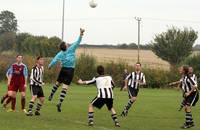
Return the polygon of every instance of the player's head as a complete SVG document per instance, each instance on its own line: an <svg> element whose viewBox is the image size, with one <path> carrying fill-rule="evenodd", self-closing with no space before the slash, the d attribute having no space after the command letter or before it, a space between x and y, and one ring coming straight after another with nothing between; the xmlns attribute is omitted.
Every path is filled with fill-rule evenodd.
<svg viewBox="0 0 200 130"><path fill-rule="evenodd" d="M38 56L36 59L36 63L41 66L45 65L44 64L44 60L42 56Z"/></svg>
<svg viewBox="0 0 200 130"><path fill-rule="evenodd" d="M97 73L100 75L104 75L104 67L102 65L98 65L100 66L97 66Z"/></svg>
<svg viewBox="0 0 200 130"><path fill-rule="evenodd" d="M182 66L182 74L187 75L189 74L189 67L187 65L183 65L185 66Z"/></svg>
<svg viewBox="0 0 200 130"><path fill-rule="evenodd" d="M193 67L190 66L189 69L189 74L193 74Z"/></svg>
<svg viewBox="0 0 200 130"><path fill-rule="evenodd" d="M135 69L136 71L140 71L141 69L141 64L142 63L138 62L135 64Z"/></svg>
<svg viewBox="0 0 200 130"><path fill-rule="evenodd" d="M65 51L67 50L68 46L65 42L61 42L60 45L60 50Z"/></svg>
<svg viewBox="0 0 200 130"><path fill-rule="evenodd" d="M128 70L126 69L124 69L124 73L128 73Z"/></svg>
<svg viewBox="0 0 200 130"><path fill-rule="evenodd" d="M17 55L16 58L17 63L22 63L23 59L23 56L21 55Z"/></svg>

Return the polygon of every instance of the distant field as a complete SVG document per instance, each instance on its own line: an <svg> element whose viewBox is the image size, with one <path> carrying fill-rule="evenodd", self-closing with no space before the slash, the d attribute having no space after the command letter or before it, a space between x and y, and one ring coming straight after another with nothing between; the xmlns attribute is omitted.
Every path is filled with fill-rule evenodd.
<svg viewBox="0 0 200 130"><path fill-rule="evenodd" d="M113 61L123 60L132 65L137 61L137 50L133 50L115 49L97 48L79 48L77 52L78 52L77 55L79 55L84 52L87 54L89 54L94 56L97 58L98 62L102 62ZM165 61L164 61L155 55L152 51L148 50L141 50L140 53L140 58L141 62L144 66L153 68L158 67L166 69L169 69L169 63ZM197 51L196 51L192 54L196 54L199 52Z"/></svg>
<svg viewBox="0 0 200 130"><path fill-rule="evenodd" d="M17 112L13 113L9 113L1 108L0 111L0 130L181 130L179 127L183 124L184 120L184 111L179 112L178 110L181 99L181 92L174 90L150 89L141 89L139 95L138 100L130 111L128 117L124 118L118 117L121 124L121 128L115 128L111 119L111 115L107 110L105 106L100 110L95 109L95 123L94 127L87 127L87 110L88 104L96 95L96 89L94 86L86 87L82 86L78 86L73 84L70 89L68 94L63 104L63 111L60 113L57 112L55 106L57 102L60 90L60 88L57 93L55 97L52 102L46 101L41 111L42 116L38 117L28 117L23 113L19 111L20 105L20 98L17 98ZM115 95L114 105L119 115L128 99L127 92L121 92L117 87L114 91ZM190 130L200 130L200 115L199 117L200 109L200 104L198 103L196 107L193 108L193 115L196 126ZM51 89L52 85L47 85L43 88L47 99ZM1 83L0 96L6 91L6 85ZM30 99L30 93L28 89L27 94L27 106Z"/></svg>

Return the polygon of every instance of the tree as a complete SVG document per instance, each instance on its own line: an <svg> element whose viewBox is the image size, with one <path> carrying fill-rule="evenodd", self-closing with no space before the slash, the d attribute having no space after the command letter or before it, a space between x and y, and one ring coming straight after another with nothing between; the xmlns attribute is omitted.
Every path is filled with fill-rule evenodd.
<svg viewBox="0 0 200 130"><path fill-rule="evenodd" d="M6 32L17 32L17 20L14 14L15 13L13 13L9 11L2 11L0 14L0 34L2 34Z"/></svg>
<svg viewBox="0 0 200 130"><path fill-rule="evenodd" d="M170 66L174 66L178 64L191 54L193 47L193 45L195 41L198 37L198 33L191 28L190 29L186 28L185 28L182 30L178 28L174 27L170 28L167 31L160 34L156 35L153 41L151 41L151 47L153 52L159 57L164 60L169 62L172 65Z"/></svg>
<svg viewBox="0 0 200 130"><path fill-rule="evenodd" d="M14 43L16 43L16 39L14 38L16 38L16 34L12 32L6 32L0 35L0 51L3 52L1 51L6 51L13 50L14 49L16 44Z"/></svg>
<svg viewBox="0 0 200 130"><path fill-rule="evenodd" d="M16 50L18 53L22 53L23 48L22 44L26 38L31 37L31 34L27 33L17 33L16 38Z"/></svg>

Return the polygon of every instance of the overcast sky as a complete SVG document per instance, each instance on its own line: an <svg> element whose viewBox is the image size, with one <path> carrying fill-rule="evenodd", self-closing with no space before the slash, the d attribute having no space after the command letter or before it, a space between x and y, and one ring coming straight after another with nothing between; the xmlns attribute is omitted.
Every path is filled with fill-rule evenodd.
<svg viewBox="0 0 200 130"><path fill-rule="evenodd" d="M90 0L66 0L65 21L65 36L64 40L68 42L72 42L77 36L79 31L79 27L84 27L87 31L83 43L96 44L109 44L128 43L137 42L137 21L133 18L137 16L142 18L141 27L141 43L146 44L150 42L153 38L155 34L165 31L168 27L174 25L182 28L185 27L191 27L200 33L200 0L95 0L98 4L97 8L94 9L90 8L88 4ZM28 32L35 35L56 36L61 37L61 28L62 6L62 0L0 0L0 11L4 10L8 10L13 12L18 20L19 30L21 32ZM200 37L196 42L196 44L200 43Z"/></svg>

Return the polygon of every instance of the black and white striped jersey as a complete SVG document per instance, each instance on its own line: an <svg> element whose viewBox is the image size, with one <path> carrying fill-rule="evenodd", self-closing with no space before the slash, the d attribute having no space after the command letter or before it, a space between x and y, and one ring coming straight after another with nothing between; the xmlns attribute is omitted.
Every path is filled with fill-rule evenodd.
<svg viewBox="0 0 200 130"><path fill-rule="evenodd" d="M98 93L97 97L100 98L114 98L114 96L112 88L115 87L114 84L114 83L111 76L97 76L99 77L94 77L92 80L88 81L86 81L86 84L92 84L96 83L96 85Z"/></svg>
<svg viewBox="0 0 200 130"><path fill-rule="evenodd" d="M190 78L192 77L187 75L185 76L181 79L182 85L181 86L184 93L186 93L192 90L193 87L197 88L197 84L195 80L192 78Z"/></svg>
<svg viewBox="0 0 200 130"><path fill-rule="evenodd" d="M31 71L30 80L30 85L37 85L42 86L43 82L43 80L44 68L42 67L34 66Z"/></svg>
<svg viewBox="0 0 200 130"><path fill-rule="evenodd" d="M191 77L197 84L198 86L198 80L196 75L194 74L192 74Z"/></svg>
<svg viewBox="0 0 200 130"><path fill-rule="evenodd" d="M128 79L128 86L134 88L135 89L139 89L140 83L146 84L146 81L144 73L140 72L133 72L129 74L126 78L127 81Z"/></svg>

